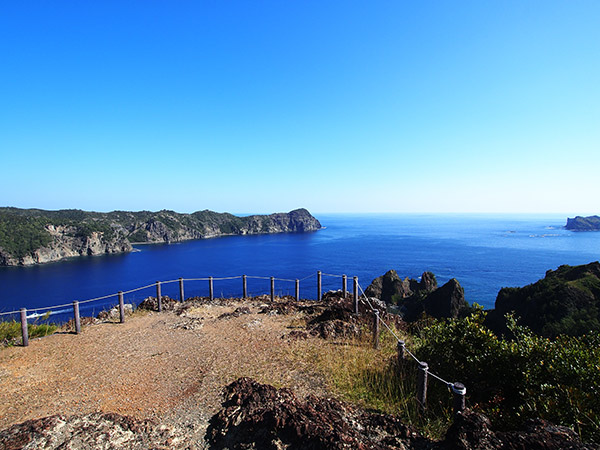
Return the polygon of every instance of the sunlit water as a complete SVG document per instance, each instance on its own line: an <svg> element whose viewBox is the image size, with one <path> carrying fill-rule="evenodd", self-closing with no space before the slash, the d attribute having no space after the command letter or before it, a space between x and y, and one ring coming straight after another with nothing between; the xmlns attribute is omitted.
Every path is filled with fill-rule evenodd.
<svg viewBox="0 0 600 450"><path fill-rule="evenodd" d="M89 299L151 284L158 280L171 280L180 278L229 277L243 274L288 279L312 277L301 282L301 297L314 299L317 293L315 273L320 270L327 274L357 276L363 289L376 277L393 268L402 276L419 277L426 270L435 273L440 284L456 277L464 288L467 300L492 308L500 287L526 285L543 277L546 271L562 264L582 264L598 260L600 253L600 232L576 233L562 229L567 218L563 215L431 215L399 214L377 215L317 215L325 229L313 233L226 237L166 245L146 245L136 247L139 251L127 254L75 258L60 262L32 267L0 267L0 311L10 311L25 307L31 309ZM215 296L240 296L242 291L242 280L215 280ZM117 302L116 296L80 306L82 315L94 314ZM208 295L208 281L186 281L185 296ZM269 279L248 279L248 290L251 295L269 293ZM155 294L155 287L125 295L125 302L139 303L143 298ZM294 294L294 282L276 281L276 294ZM323 276L323 291L341 288L340 278ZM177 282L162 286L162 294L177 298L179 294ZM54 315L51 320L66 320L71 308L66 306L63 314Z"/></svg>

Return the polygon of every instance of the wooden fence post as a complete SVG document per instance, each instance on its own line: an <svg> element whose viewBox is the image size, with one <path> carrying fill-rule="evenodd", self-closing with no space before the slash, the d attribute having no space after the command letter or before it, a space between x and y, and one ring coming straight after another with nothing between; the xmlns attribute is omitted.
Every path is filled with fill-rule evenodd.
<svg viewBox="0 0 600 450"><path fill-rule="evenodd" d="M295 282L295 295L296 301L299 301L300 299L300 284L299 279L296 279Z"/></svg>
<svg viewBox="0 0 600 450"><path fill-rule="evenodd" d="M455 415L465 410L465 403L466 387L462 383L456 382L452 384L453 400L453 407Z"/></svg>
<svg viewBox="0 0 600 450"><path fill-rule="evenodd" d="M74 317L75 334L80 334L81 330L80 314L79 307L79 302L77 301L73 301Z"/></svg>
<svg viewBox="0 0 600 450"><path fill-rule="evenodd" d="M270 280L270 296L271 302L274 302L275 289L274 284L274 277L271 277Z"/></svg>
<svg viewBox="0 0 600 450"><path fill-rule="evenodd" d="M347 277L344 273L344 275L342 275L342 291L343 297L345 300L347 293Z"/></svg>
<svg viewBox="0 0 600 450"><path fill-rule="evenodd" d="M160 281L157 281L156 284L156 292L157 302L158 312L162 312L162 306L161 289L161 285Z"/></svg>
<svg viewBox="0 0 600 450"><path fill-rule="evenodd" d="M243 298L247 298L247 276L245 275L242 276L243 282Z"/></svg>
<svg viewBox="0 0 600 450"><path fill-rule="evenodd" d="M125 322L125 318L124 305L123 291L119 291L118 293L119 301L119 309L120 319L120 323L124 323Z"/></svg>
<svg viewBox="0 0 600 450"><path fill-rule="evenodd" d="M209 278L209 297L210 301L213 301L214 297L214 291L213 278L211 275Z"/></svg>
<svg viewBox="0 0 600 450"><path fill-rule="evenodd" d="M321 271L318 271L317 274L317 300L320 301L322 297L322 275Z"/></svg>
<svg viewBox="0 0 600 450"><path fill-rule="evenodd" d="M401 340L397 342L397 356L398 368L401 370L404 364L405 354L405 342Z"/></svg>
<svg viewBox="0 0 600 450"><path fill-rule="evenodd" d="M417 400L420 408L422 412L425 412L427 408L426 404L427 396L428 369L428 364L425 362L420 362L419 365L418 377L417 394Z"/></svg>
<svg viewBox="0 0 600 450"><path fill-rule="evenodd" d="M26 308L21 308L20 311L21 328L22 332L22 345L25 347L29 345L28 326L27 321L27 317Z"/></svg>
<svg viewBox="0 0 600 450"><path fill-rule="evenodd" d="M374 310L373 327L373 344L375 349L379 349L379 338L380 332L379 325L380 327L379 320L379 310Z"/></svg>
<svg viewBox="0 0 600 450"><path fill-rule="evenodd" d="M359 315L358 291L358 277L354 275L353 280L353 293L354 307L354 311L356 315Z"/></svg>
<svg viewBox="0 0 600 450"><path fill-rule="evenodd" d="M182 303L185 299L184 294L184 282L183 278L180 277L179 280L180 302L181 301Z"/></svg>

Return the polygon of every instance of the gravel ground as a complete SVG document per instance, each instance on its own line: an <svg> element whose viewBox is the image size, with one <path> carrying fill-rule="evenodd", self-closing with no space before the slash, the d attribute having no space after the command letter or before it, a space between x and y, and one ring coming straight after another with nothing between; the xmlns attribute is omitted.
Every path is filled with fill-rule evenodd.
<svg viewBox="0 0 600 450"><path fill-rule="evenodd" d="M141 419L152 419L185 427L201 442L209 419L220 407L220 392L224 386L242 376L247 376L264 383L292 388L301 396L310 393L325 396L326 390L323 381L311 371L310 365L299 357L307 346L320 344L313 338L303 342L285 338L303 318L299 314L283 315L258 314L260 306L257 302L243 304L249 307L249 313L237 316L219 317L235 310L241 304L207 305L191 308L181 317L173 313L140 313L128 318L124 324L104 323L84 327L80 335L61 333L40 339L31 340L28 348L14 347L0 350L0 429L31 419L57 414L69 415L96 412L113 412Z"/></svg>

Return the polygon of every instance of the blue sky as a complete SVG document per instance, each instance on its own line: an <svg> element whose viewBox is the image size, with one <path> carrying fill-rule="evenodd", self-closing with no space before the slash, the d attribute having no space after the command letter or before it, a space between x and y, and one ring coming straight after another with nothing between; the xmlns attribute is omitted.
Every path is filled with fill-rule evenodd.
<svg viewBox="0 0 600 450"><path fill-rule="evenodd" d="M2 169L0 205L51 209L76 208L99 211L172 209L183 213L203 209L236 212L273 212L305 207L314 212L531 212L598 213L600 154L600 1L409 2L405 1L203 1L33 2L24 0L0 5L0 150Z"/></svg>

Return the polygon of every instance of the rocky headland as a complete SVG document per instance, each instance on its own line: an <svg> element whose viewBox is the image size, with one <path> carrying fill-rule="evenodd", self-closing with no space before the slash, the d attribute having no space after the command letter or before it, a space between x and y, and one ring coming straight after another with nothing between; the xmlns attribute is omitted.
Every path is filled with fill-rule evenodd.
<svg viewBox="0 0 600 450"><path fill-rule="evenodd" d="M205 210L186 215L167 210L156 212L143 211L139 212L116 211L108 213L89 212L78 210L49 211L34 209L0 208L0 266L41 264L76 256L129 252L133 250L132 243L169 243L222 236L317 231L322 225L305 209L298 209L290 212L265 215L237 216Z"/></svg>
<svg viewBox="0 0 600 450"><path fill-rule="evenodd" d="M595 215L593 216L586 216L588 217L577 216L574 218L568 218L566 224L565 229L575 231L600 231L600 216Z"/></svg>

